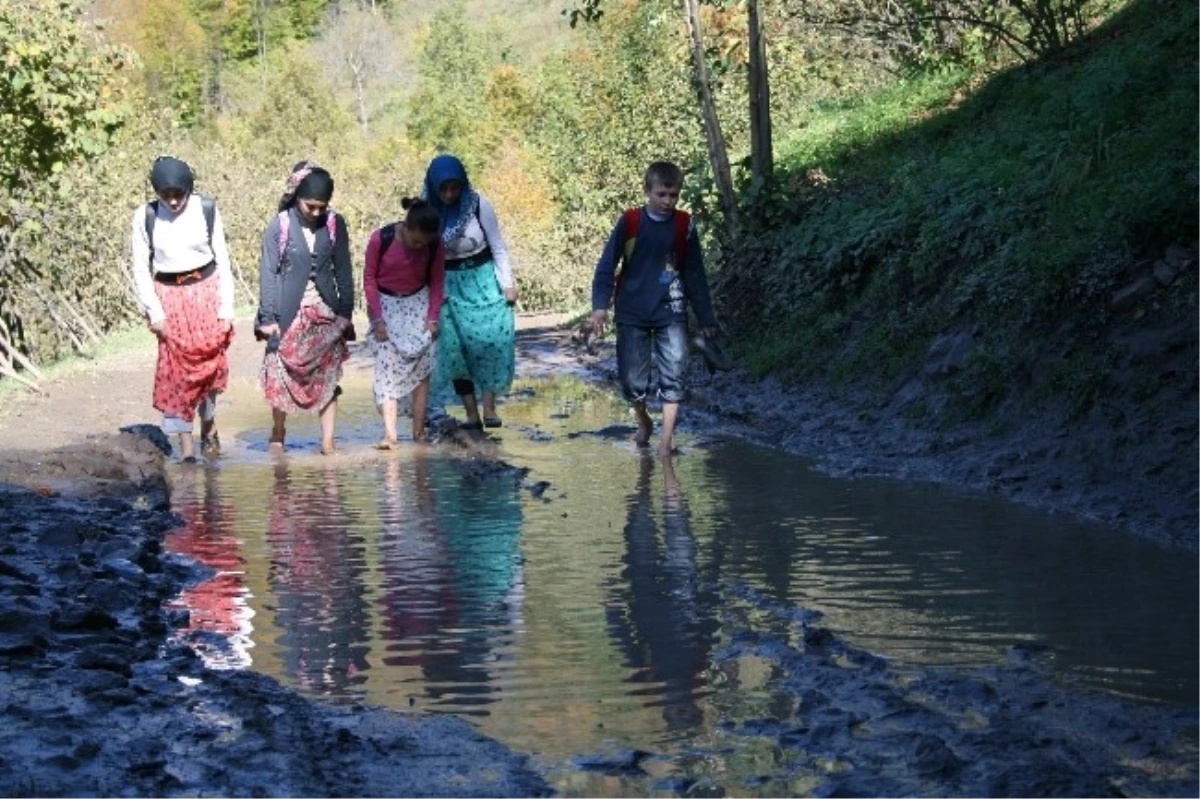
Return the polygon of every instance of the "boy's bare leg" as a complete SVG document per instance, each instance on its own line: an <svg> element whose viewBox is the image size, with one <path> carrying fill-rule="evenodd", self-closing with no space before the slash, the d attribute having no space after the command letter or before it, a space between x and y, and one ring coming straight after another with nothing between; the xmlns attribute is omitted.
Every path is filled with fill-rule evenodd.
<svg viewBox="0 0 1200 799"><path fill-rule="evenodd" d="M431 380L427 376L414 388L412 396L413 418L412 434L414 441L422 441L425 436L425 419L428 406L429 386Z"/></svg>
<svg viewBox="0 0 1200 799"><path fill-rule="evenodd" d="M467 423L474 425L481 425L481 421L477 402L474 394L463 394L461 398L467 417Z"/></svg>
<svg viewBox="0 0 1200 799"><path fill-rule="evenodd" d="M272 407L273 427L270 442L271 446L283 449L286 431L286 412Z"/></svg>
<svg viewBox="0 0 1200 799"><path fill-rule="evenodd" d="M336 396L320 411L320 423L322 434L322 443L321 450L323 454L331 454L335 451L334 434L337 410L337 400Z"/></svg>
<svg viewBox="0 0 1200 799"><path fill-rule="evenodd" d="M653 431L653 422L647 410L645 401L634 403L633 407L637 417L638 431L635 437L635 443L639 446L647 446Z"/></svg>
<svg viewBox="0 0 1200 799"><path fill-rule="evenodd" d="M398 406L397 400L389 397L384 399L381 406L381 412L383 419L385 435L385 440L390 443L395 443L397 439L397 433L396 426L397 422Z"/></svg>
<svg viewBox="0 0 1200 799"><path fill-rule="evenodd" d="M679 411L679 403L672 403L664 402L662 410L662 430L658 450L661 456L669 456L673 450L673 438Z"/></svg>

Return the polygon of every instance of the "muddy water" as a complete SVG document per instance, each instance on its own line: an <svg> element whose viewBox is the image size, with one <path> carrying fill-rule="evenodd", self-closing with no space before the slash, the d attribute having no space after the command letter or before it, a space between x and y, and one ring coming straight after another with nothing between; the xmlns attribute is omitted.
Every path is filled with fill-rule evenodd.
<svg viewBox="0 0 1200 799"><path fill-rule="evenodd" d="M936 487L885 481L832 481L785 454L684 429L681 454L666 464L634 449L620 429L629 419L608 394L572 380L530 383L502 408L506 426L491 436L497 456L525 472L492 472L445 445L378 454L368 447L379 431L364 374L349 377L340 430L344 452L333 458L318 457L316 424L296 422L289 433L293 451L278 460L266 452L264 413L250 385L236 386L223 417L227 453L213 465L176 471L175 506L188 523L169 538L169 548L212 565L217 575L179 598L191 614L191 638L215 665L254 668L330 701L463 715L487 734L541 759L565 794L616 795L654 790L656 778L714 768L728 773L732 785L780 753L741 742L717 765L693 762L717 744L719 729L747 719L787 718L797 701L778 687L778 667L751 657L723 658L720 651L743 631L761 629L788 636L787 613L816 618L851 643L899 663L970 668L1035 657L1065 681L1141 700L1191 707L1197 703L1197 565L1194 557L1171 553L1095 526ZM577 771L580 756L620 757L622 749L661 753L646 783Z"/></svg>

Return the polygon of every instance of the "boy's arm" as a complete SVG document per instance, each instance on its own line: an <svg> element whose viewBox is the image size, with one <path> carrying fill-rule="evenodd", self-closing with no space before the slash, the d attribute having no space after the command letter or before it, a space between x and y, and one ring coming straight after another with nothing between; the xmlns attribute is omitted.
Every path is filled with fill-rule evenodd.
<svg viewBox="0 0 1200 799"><path fill-rule="evenodd" d="M624 221L623 216L614 227L595 270L592 289L592 323L596 333L600 333L606 322L608 309L613 299L616 271L623 250L624 230Z"/></svg>
<svg viewBox="0 0 1200 799"><path fill-rule="evenodd" d="M711 298L706 274L703 254L694 222L689 227L687 242L687 258L681 276L686 296L693 309L699 323L707 335L714 332L717 325L712 306Z"/></svg>

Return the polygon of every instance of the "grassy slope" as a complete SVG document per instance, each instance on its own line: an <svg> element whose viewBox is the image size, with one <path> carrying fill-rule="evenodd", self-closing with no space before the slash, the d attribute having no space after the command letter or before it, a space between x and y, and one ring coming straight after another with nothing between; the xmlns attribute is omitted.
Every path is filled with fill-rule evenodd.
<svg viewBox="0 0 1200 799"><path fill-rule="evenodd" d="M940 75L899 84L878 95L847 104L812 108L805 127L778 135L785 189L759 206L766 224L737 270L726 269L719 280L728 314L743 326L741 349L754 371L823 378L862 391L891 391L918 372L937 337L963 333L971 345L950 385L953 416L980 417L1022 385L1028 399L1063 397L1080 414L1111 389L1111 369L1121 359L1104 332L1115 326L1196 318L1196 264L1186 265L1175 283L1117 311L1111 303L1114 294L1150 271L1169 245L1181 245L1194 256L1197 230L1197 11L1194 3L1139 0L1088 38L1054 59L997 76L983 86L973 86L968 75ZM1123 381L1145 384L1154 376L1125 375Z"/></svg>

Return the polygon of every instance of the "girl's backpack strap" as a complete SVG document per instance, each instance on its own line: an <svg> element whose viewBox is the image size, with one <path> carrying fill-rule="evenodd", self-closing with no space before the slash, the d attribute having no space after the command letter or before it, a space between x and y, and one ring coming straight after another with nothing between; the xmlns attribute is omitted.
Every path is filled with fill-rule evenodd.
<svg viewBox="0 0 1200 799"><path fill-rule="evenodd" d="M330 241L331 248L336 244L337 232L337 215L332 209L328 209L326 215L326 227Z"/></svg>
<svg viewBox="0 0 1200 799"><path fill-rule="evenodd" d="M287 209L278 213L278 217L279 224L277 240L280 267L282 267L289 235L290 221L290 213Z"/></svg>

